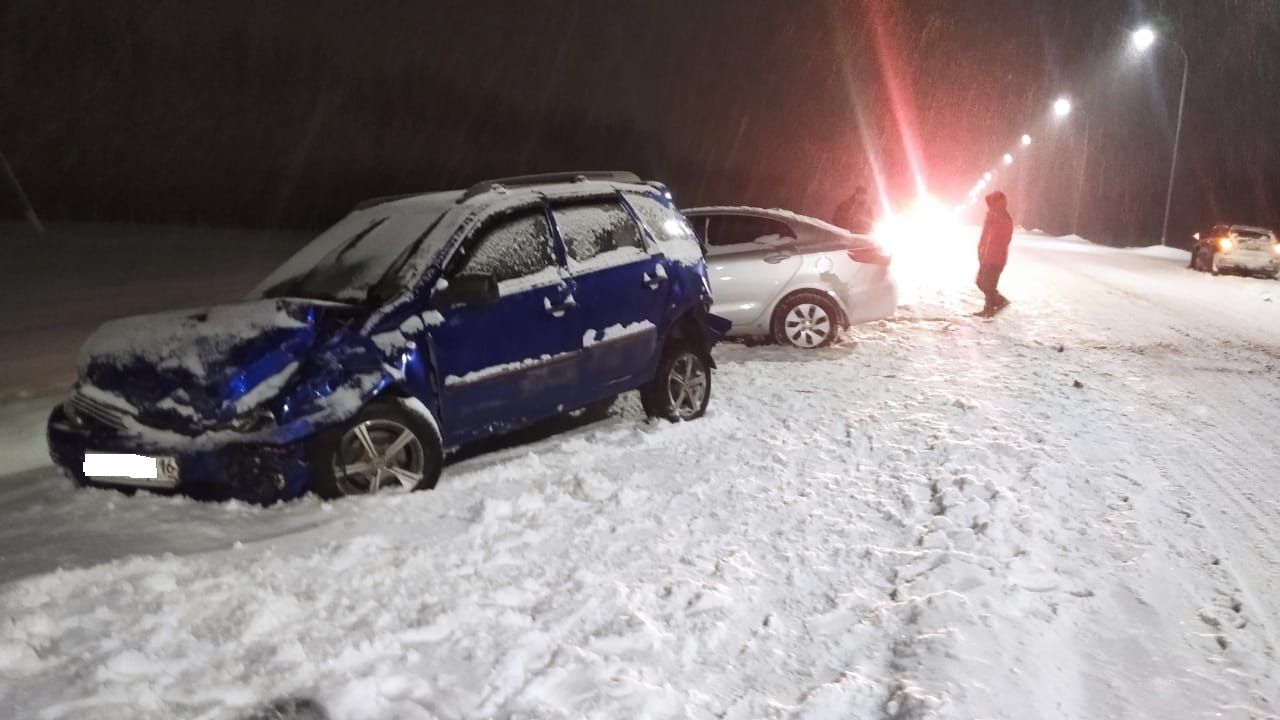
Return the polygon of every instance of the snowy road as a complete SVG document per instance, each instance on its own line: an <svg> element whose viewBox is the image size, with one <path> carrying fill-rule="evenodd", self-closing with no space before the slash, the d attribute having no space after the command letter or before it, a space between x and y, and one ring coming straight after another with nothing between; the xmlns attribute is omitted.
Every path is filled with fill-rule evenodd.
<svg viewBox="0 0 1280 720"><path fill-rule="evenodd" d="M1280 709L1280 442L1280 282L1191 274L1177 257L1019 235L1005 285L1015 304L993 323L973 319L972 242L897 255L907 303L898 320L855 328L839 346L809 354L772 347L720 346L711 409L703 421L647 425L628 401L606 420L457 462L432 493L324 504L312 499L266 509L68 489L46 468L0 478L0 718L242 718L278 698L310 698L332 718L629 717L962 718L1273 718ZM26 405L9 414L10 427L32 415Z"/></svg>

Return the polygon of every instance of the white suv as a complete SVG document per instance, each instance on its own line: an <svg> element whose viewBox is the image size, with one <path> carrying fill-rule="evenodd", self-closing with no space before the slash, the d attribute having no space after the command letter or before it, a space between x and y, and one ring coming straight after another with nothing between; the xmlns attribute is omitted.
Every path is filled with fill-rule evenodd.
<svg viewBox="0 0 1280 720"><path fill-rule="evenodd" d="M1265 228L1241 225L1217 225L1208 233L1195 235L1196 244L1192 248L1191 268L1216 275L1225 272L1259 275L1280 279L1280 246L1273 231Z"/></svg>

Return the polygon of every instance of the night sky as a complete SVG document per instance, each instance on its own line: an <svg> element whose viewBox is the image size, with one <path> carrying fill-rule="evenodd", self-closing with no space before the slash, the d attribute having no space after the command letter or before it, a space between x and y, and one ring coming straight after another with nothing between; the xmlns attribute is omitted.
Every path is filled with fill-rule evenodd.
<svg viewBox="0 0 1280 720"><path fill-rule="evenodd" d="M671 184L679 204L731 203L786 207L824 217L858 182L883 189L885 201L901 205L921 183L953 203L1027 131L1036 138L1021 170L1001 178L1017 219L1051 230L1070 230L1076 179L1083 163L1083 113L1056 124L1048 112L1053 97L1066 92L1089 117L1090 139L1081 216L1083 233L1104 240L1153 242L1159 237L1182 59L1171 45L1159 43L1141 57L1128 50L1128 29L1147 21L1184 46L1192 61L1171 236L1177 240L1216 220L1280 225L1280 3L1273 0L911 0L875 2L710 0L681 2L306 2L151 0L6 0L0 4L0 146L44 218L292 227L330 223L364 197L467 185L485 177L564 169L625 168ZM0 187L0 214L19 218L20 209L8 185Z"/></svg>

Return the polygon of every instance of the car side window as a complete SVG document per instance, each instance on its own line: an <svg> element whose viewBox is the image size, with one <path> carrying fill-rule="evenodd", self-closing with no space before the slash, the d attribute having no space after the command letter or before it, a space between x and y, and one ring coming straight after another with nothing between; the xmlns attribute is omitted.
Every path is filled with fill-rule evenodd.
<svg viewBox="0 0 1280 720"><path fill-rule="evenodd" d="M628 212L616 201L604 201L558 207L553 210L553 215L567 254L570 260L581 263L608 252L626 249L644 253L644 245L639 227Z"/></svg>
<svg viewBox="0 0 1280 720"><path fill-rule="evenodd" d="M551 248L549 227L542 209L521 213L504 219L485 231L457 272L469 274L491 275L499 282L527 276L554 265L555 261Z"/></svg>
<svg viewBox="0 0 1280 720"><path fill-rule="evenodd" d="M706 240L712 246L736 245L749 243L766 238L794 238L796 233L786 224L775 219L744 215L721 215L708 218L707 236Z"/></svg>
<svg viewBox="0 0 1280 720"><path fill-rule="evenodd" d="M655 241L656 249L664 254L670 259L684 261L694 261L702 258L704 246L695 233L688 220L671 205L651 196L638 193L626 193L626 201L634 210Z"/></svg>

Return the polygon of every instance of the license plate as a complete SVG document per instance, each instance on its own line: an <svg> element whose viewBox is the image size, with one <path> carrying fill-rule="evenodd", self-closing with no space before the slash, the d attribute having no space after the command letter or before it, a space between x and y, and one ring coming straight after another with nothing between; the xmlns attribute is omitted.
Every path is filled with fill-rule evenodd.
<svg viewBox="0 0 1280 720"><path fill-rule="evenodd" d="M147 487L174 488L180 479L177 458L167 456L155 457L131 454L109 453L86 453L83 468L85 475L97 482L132 486Z"/></svg>

